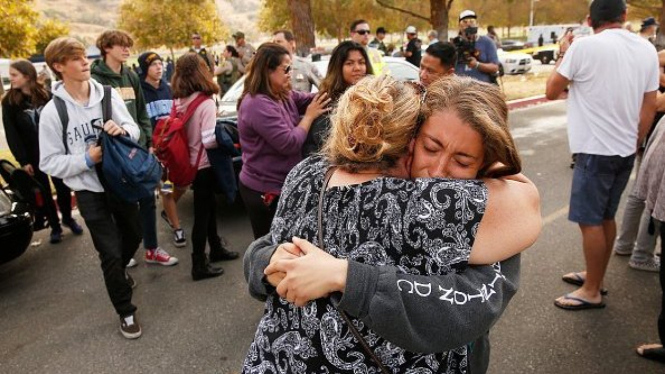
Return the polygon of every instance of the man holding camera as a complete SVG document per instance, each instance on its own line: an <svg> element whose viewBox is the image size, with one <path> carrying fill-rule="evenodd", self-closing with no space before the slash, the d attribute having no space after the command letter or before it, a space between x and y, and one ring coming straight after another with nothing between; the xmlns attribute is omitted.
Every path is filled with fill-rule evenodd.
<svg viewBox="0 0 665 374"><path fill-rule="evenodd" d="M465 10L460 13L459 20L459 35L453 39L453 44L457 47L458 59L455 69L455 74L463 76L468 76L484 82L492 83L496 82L495 76L499 69L499 63L496 46L492 40L486 36L478 36L477 18L476 13L470 10Z"/></svg>

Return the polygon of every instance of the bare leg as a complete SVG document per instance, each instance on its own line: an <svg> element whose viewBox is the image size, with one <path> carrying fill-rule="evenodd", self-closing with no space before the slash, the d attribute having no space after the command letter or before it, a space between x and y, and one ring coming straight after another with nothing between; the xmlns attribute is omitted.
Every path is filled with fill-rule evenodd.
<svg viewBox="0 0 665 374"><path fill-rule="evenodd" d="M165 212L174 230L180 229L181 228L178 215L176 206L178 201L186 191L186 189L179 189L175 188L173 192L168 194L160 193L162 198L162 205Z"/></svg>

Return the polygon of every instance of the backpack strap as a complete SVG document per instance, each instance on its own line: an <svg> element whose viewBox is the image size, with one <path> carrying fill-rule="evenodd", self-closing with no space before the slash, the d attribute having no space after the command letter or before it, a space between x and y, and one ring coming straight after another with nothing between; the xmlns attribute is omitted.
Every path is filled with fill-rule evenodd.
<svg viewBox="0 0 665 374"><path fill-rule="evenodd" d="M62 125L62 138L63 144L65 148L65 154L69 154L69 148L67 142L67 130L69 119L67 111L66 104L63 99L57 96L53 96L53 100L59 117Z"/></svg>
<svg viewBox="0 0 665 374"><path fill-rule="evenodd" d="M112 119L112 87L108 85L103 86L104 91L104 95L102 101L102 110L103 122L104 124L108 121Z"/></svg>

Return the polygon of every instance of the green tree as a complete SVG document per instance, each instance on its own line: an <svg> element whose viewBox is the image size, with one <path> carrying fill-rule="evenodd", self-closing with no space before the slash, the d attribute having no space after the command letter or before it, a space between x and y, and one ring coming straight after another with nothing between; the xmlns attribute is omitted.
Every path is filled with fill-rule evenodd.
<svg viewBox="0 0 665 374"><path fill-rule="evenodd" d="M39 19L39 14L33 10L33 0L0 0L0 17L2 17L2 22L0 22L0 57L7 58L26 57L30 55L34 52L37 29L36 25Z"/></svg>
<svg viewBox="0 0 665 374"><path fill-rule="evenodd" d="M51 19L47 19L41 23L35 41L35 53L42 55L48 44L53 40L59 37L65 36L69 35L70 31L69 25L58 20Z"/></svg>
<svg viewBox="0 0 665 374"><path fill-rule="evenodd" d="M157 48L164 46L170 49L173 56L173 48L181 48L190 45L190 36L194 31L201 35L203 43L210 44L222 41L228 35L228 31L222 23L215 4L213 0L123 0L120 7L120 13L118 23L118 27L130 33L135 39L138 49Z"/></svg>

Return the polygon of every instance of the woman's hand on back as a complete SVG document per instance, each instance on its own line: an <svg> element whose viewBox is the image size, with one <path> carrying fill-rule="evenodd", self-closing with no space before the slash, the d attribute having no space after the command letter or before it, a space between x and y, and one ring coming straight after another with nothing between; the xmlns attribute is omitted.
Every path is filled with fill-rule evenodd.
<svg viewBox="0 0 665 374"><path fill-rule="evenodd" d="M329 104L331 100L325 92L318 92L312 100L312 101L308 106L304 115L307 116L312 120L316 119L316 118L330 110Z"/></svg>
<svg viewBox="0 0 665 374"><path fill-rule="evenodd" d="M292 242L298 246L304 255L296 259L281 259L271 263L263 272L268 276L274 273L282 272L287 274L277 287L277 293L283 298L297 306L304 306L310 301L326 296L333 292L343 292L345 287L348 268L348 262L342 259L338 259L323 251L306 240L294 237Z"/></svg>

